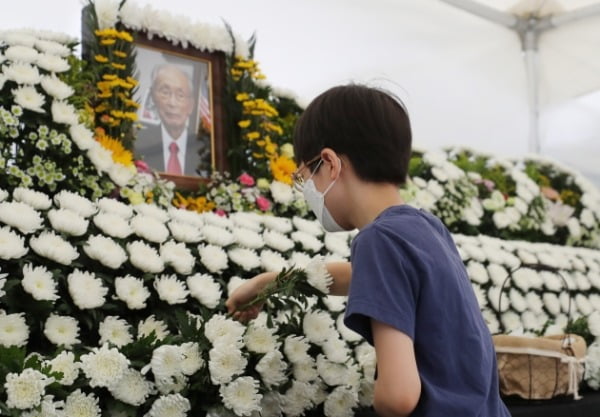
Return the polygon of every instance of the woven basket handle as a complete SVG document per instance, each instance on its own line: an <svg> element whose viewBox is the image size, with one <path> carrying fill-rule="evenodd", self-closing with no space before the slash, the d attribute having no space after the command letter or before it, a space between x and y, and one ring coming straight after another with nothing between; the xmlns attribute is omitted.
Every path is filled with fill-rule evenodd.
<svg viewBox="0 0 600 417"><path fill-rule="evenodd" d="M561 278L563 285L563 289L566 289L568 297L567 319L569 323L571 320L571 291L568 285L567 281L558 268L543 264L539 263L522 263L517 267L509 272L506 279L504 280L499 294L498 307L498 314L502 314L502 297L506 286L508 282L512 280L513 276L513 273L522 268L527 268L532 269L538 271L546 271L555 273ZM571 348L571 338L567 336L568 347ZM504 327L500 320L500 324Z"/></svg>

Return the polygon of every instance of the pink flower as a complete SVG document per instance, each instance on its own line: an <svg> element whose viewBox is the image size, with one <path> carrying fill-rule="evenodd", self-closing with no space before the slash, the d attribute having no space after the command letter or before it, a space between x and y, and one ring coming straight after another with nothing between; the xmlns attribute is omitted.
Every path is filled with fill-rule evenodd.
<svg viewBox="0 0 600 417"><path fill-rule="evenodd" d="M246 173L244 173L238 177L239 182L243 185L249 186L253 186L255 183L255 181L253 177Z"/></svg>
<svg viewBox="0 0 600 417"><path fill-rule="evenodd" d="M152 170L145 161L139 160L135 160L135 165L138 171L138 172L145 173L152 173Z"/></svg>
<svg viewBox="0 0 600 417"><path fill-rule="evenodd" d="M218 209L214 212L218 215L222 217L225 217L226 216L226 212L225 211L221 209Z"/></svg>
<svg viewBox="0 0 600 417"><path fill-rule="evenodd" d="M256 203L258 207L261 211L265 211L269 210L271 204L269 200L266 198L262 196L260 196L256 198Z"/></svg>

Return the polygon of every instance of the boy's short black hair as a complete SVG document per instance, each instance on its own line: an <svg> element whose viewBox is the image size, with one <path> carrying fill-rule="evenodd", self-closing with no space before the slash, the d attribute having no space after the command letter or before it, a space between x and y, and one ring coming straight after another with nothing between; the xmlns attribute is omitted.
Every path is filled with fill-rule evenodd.
<svg viewBox="0 0 600 417"><path fill-rule="evenodd" d="M311 102L297 122L294 133L294 146L295 158L298 163L307 162L316 157L323 148L328 147L338 153L348 157L359 179L372 182L384 182L403 184L406 179L411 152L412 134L408 115L401 101L392 94L383 90L355 84L333 87L321 94Z"/></svg>

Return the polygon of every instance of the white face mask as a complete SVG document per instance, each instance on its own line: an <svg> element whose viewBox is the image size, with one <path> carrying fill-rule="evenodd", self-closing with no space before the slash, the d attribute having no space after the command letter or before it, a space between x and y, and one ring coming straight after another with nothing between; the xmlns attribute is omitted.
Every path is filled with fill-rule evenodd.
<svg viewBox="0 0 600 417"><path fill-rule="evenodd" d="M337 180L334 180L326 189L323 193L322 193L317 190L313 180L314 173L313 173L304 184L302 192L305 199L308 205L326 231L331 232L335 232L344 231L344 229L336 223L326 206L324 200L326 193L330 190ZM320 161L314 172L316 172L323 161Z"/></svg>

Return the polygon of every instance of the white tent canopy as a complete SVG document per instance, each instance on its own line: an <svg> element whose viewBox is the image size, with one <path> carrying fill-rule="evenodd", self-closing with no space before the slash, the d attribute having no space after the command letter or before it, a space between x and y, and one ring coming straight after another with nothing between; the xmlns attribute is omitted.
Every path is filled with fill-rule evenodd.
<svg viewBox="0 0 600 417"><path fill-rule="evenodd" d="M517 156L527 153L530 122L527 74L519 37L514 31L459 9L440 0L305 0L298 2L284 2L273 0L238 1L136 0L141 4L147 4L203 22L221 23L221 19L228 21L236 32L247 38L256 30L258 37L256 56L271 84L294 91L304 103L330 86L352 80L380 84L392 90L405 99L413 121L416 146L426 148L461 145L500 155ZM539 39L539 81L540 105L539 140L541 152L572 166L600 183L600 93L594 91L600 88L600 16L588 18L544 32ZM42 4L36 0L20 0L0 17L0 28L33 27L63 31L79 37L81 0L58 0ZM504 13L523 15L523 10L541 10L541 16L599 4L600 0L578 0L521 2L514 0L475 0L480 4Z"/></svg>

